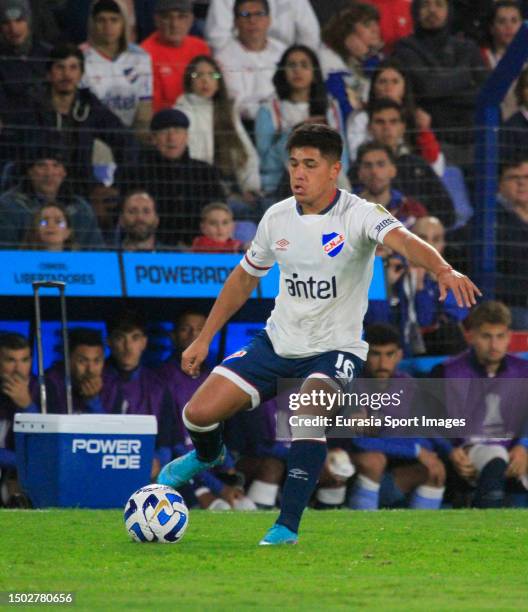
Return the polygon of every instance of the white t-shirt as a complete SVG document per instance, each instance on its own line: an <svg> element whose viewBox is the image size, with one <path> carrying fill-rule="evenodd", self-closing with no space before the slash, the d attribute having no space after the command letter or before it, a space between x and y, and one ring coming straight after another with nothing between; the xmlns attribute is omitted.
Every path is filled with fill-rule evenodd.
<svg viewBox="0 0 528 612"><path fill-rule="evenodd" d="M130 127L133 123L137 110L140 101L152 99L153 80L151 58L143 49L136 45L130 44L127 50L122 53L113 60L102 54L90 45L86 44L81 47L85 57L85 70L81 86L88 87L97 98L108 108L121 119L126 126Z"/></svg>
<svg viewBox="0 0 528 612"><path fill-rule="evenodd" d="M372 278L376 244L381 243L388 232L403 225L380 205L373 204L345 191L338 191L335 200L322 215L303 215L293 196L270 207L263 216L254 239L241 263L244 270L254 276L264 276L277 261L280 271L280 287L274 308L267 322L266 329L277 355L288 358L302 358L336 350L350 352L365 360L369 346L362 339L363 320L368 304L368 291Z"/></svg>

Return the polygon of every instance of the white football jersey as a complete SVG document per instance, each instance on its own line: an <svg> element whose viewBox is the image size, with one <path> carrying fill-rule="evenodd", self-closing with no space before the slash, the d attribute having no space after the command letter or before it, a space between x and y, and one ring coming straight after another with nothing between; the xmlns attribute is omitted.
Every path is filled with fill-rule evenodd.
<svg viewBox="0 0 528 612"><path fill-rule="evenodd" d="M254 239L241 263L244 270L254 276L264 276L277 261L280 271L280 287L274 308L266 324L266 329L277 355L288 358L303 358L335 350L350 352L365 360L369 346L362 339L363 319L368 306L368 291L372 279L376 244L381 243L388 232L403 225L381 206L371 203L345 191L338 191L334 200L324 212L314 215L304 215L293 196L270 207L263 216Z"/></svg>
<svg viewBox="0 0 528 612"><path fill-rule="evenodd" d="M114 59L107 57L89 45L82 45L82 49L85 59L85 69L81 85L90 89L94 95L122 121L128 128L132 125L140 100L151 100L153 93L153 83L151 57L139 46L130 44L126 50Z"/></svg>

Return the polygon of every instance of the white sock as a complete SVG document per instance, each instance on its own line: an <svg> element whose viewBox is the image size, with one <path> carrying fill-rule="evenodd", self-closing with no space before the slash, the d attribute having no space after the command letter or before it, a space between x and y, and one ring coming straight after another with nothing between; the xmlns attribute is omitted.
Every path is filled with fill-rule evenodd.
<svg viewBox="0 0 528 612"><path fill-rule="evenodd" d="M358 474L356 481L361 487L367 490L375 492L379 491L380 487L380 483L374 481L362 474Z"/></svg>
<svg viewBox="0 0 528 612"><path fill-rule="evenodd" d="M336 488L332 488L322 487L318 489L316 495L316 499L320 502L327 505L340 505L344 503L346 494L346 486Z"/></svg>
<svg viewBox="0 0 528 612"><path fill-rule="evenodd" d="M277 494L279 489L279 485L264 482L260 480L254 480L250 486L247 495L253 502L259 505L273 507L276 502Z"/></svg>

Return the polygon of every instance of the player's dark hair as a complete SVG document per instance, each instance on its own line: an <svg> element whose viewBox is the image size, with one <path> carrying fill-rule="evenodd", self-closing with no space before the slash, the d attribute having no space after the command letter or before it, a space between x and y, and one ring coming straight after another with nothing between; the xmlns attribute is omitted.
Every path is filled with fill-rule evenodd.
<svg viewBox="0 0 528 612"><path fill-rule="evenodd" d="M207 314L203 311L197 308L188 308L183 311L179 314L174 321L174 328L176 329L182 322L185 317L190 316L199 316L207 318Z"/></svg>
<svg viewBox="0 0 528 612"><path fill-rule="evenodd" d="M319 150L321 155L334 161L340 161L343 149L343 143L340 135L335 129L323 124L306 123L301 125L292 131L288 139L286 147L289 153L294 148L312 147Z"/></svg>
<svg viewBox="0 0 528 612"><path fill-rule="evenodd" d="M80 328L75 328L68 331L68 343L70 354L74 352L76 348L82 345L86 346L95 347L99 346L104 349L104 345L100 331L95 329L78 327Z"/></svg>
<svg viewBox="0 0 528 612"><path fill-rule="evenodd" d="M501 302L493 300L489 300L481 303L472 309L464 322L465 329L473 330L477 329L484 324L500 325L504 325L509 328L511 325L512 319L510 310L506 305Z"/></svg>
<svg viewBox="0 0 528 612"><path fill-rule="evenodd" d="M81 73L84 73L85 62L84 55L80 49L73 44L67 43L65 44L61 44L54 47L50 50L46 64L46 71L49 72L54 64L59 61L62 61L70 57L74 57L80 61Z"/></svg>
<svg viewBox="0 0 528 612"><path fill-rule="evenodd" d="M143 313L134 309L128 308L118 313L107 322L107 330L109 337L116 333L129 333L138 329L145 335L147 335L147 323Z"/></svg>
<svg viewBox="0 0 528 612"><path fill-rule="evenodd" d="M138 188L128 191L123 197L120 204L119 211L121 213L124 211L125 203L132 197L136 195L144 195L148 197L154 204L154 209L157 215L158 212L157 205L155 198L145 189Z"/></svg>
<svg viewBox="0 0 528 612"><path fill-rule="evenodd" d="M504 161L500 164L499 175L501 179L505 172L512 169L517 168L522 165L528 162L528 155L521 155L517 156L514 156L511 158Z"/></svg>
<svg viewBox="0 0 528 612"><path fill-rule="evenodd" d="M369 153L379 151L385 152L391 163L392 163L395 167L397 163L395 155L391 148L389 146L373 141L371 142L365 143L358 148L357 155L357 165L360 165L363 157Z"/></svg>
<svg viewBox="0 0 528 612"><path fill-rule="evenodd" d="M374 114L381 112L388 109L392 109L397 111L401 119L405 124L406 120L402 106L395 101L391 99L387 98L380 98L375 100L374 100L368 109L369 123L372 121Z"/></svg>
<svg viewBox="0 0 528 612"><path fill-rule="evenodd" d="M239 16L238 15L239 7L243 4L247 3L248 2L256 2L261 4L268 15L269 15L270 11L269 3L268 0L235 0L233 8L233 10L235 18Z"/></svg>
<svg viewBox="0 0 528 612"><path fill-rule="evenodd" d="M373 324L368 326L365 331L365 341L371 346L382 346L390 344L394 344L401 348L402 346L401 338L398 329L391 325L379 323L380 324Z"/></svg>
<svg viewBox="0 0 528 612"><path fill-rule="evenodd" d="M27 338L21 334L13 332L0 332L0 349L15 350L21 350L26 349L31 347Z"/></svg>

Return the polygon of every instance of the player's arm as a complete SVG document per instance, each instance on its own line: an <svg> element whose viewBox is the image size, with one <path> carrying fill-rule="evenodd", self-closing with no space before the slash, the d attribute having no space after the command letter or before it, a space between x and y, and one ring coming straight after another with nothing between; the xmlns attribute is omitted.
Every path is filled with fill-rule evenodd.
<svg viewBox="0 0 528 612"><path fill-rule="evenodd" d="M482 295L480 291L468 277L454 270L435 248L404 228L399 227L393 229L386 234L383 240L383 244L402 255L413 264L423 267L430 272L435 275L440 289L440 301L445 300L448 290L452 291L459 307L465 306L470 307L476 304L476 297Z"/></svg>
<svg viewBox="0 0 528 612"><path fill-rule="evenodd" d="M198 376L201 365L207 356L210 344L214 336L223 326L246 302L258 284L259 278L248 273L239 265L232 272L226 281L211 310L203 328L196 340L182 353L182 370L192 376Z"/></svg>

